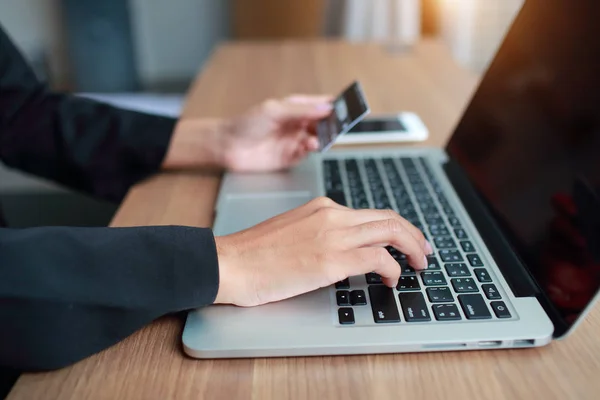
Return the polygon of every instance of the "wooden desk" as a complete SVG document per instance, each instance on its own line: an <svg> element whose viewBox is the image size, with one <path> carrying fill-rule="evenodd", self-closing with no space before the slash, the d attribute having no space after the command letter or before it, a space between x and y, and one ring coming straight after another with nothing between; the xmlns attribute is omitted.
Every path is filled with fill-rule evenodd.
<svg viewBox="0 0 600 400"><path fill-rule="evenodd" d="M122 399L326 399L462 399L466 398L489 399L591 399L600 397L600 307L596 309L569 339L541 349L390 355L324 357L278 359L192 360L183 355L180 342L183 323L179 317L162 318L115 346L68 368L49 373L27 374L20 379L8 399L85 399L89 398ZM390 56L376 46L336 43L226 44L218 50L190 90L185 116L224 115L235 113L268 96L281 96L295 92L335 93L354 78L361 79L374 112L390 112L409 108L420 114L433 133L429 144L441 145L451 131L477 80L454 64L445 48L438 43L425 41L410 54ZM164 224L211 225L212 207L218 187L218 176L199 173L159 175L135 187L129 194L113 221L114 226Z"/></svg>

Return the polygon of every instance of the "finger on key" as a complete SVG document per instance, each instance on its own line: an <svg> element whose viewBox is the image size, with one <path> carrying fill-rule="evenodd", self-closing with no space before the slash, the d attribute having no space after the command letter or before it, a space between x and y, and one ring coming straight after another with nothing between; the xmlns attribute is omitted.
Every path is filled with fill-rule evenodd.
<svg viewBox="0 0 600 400"><path fill-rule="evenodd" d="M378 220L361 224L342 230L342 239L346 248L353 248L375 246L392 246L406 255L409 263L416 268L423 269L427 268L427 261L423 247L412 235L405 226L396 218L392 219Z"/></svg>
<svg viewBox="0 0 600 400"><path fill-rule="evenodd" d="M397 262L391 256L385 248L381 247L365 247L346 252L342 254L335 268L340 268L342 271L335 271L336 276L343 276L345 277L359 275L374 272L380 275L384 284L389 287L396 287L400 276L400 269Z"/></svg>
<svg viewBox="0 0 600 400"><path fill-rule="evenodd" d="M348 216L343 218L347 221L347 225L358 225L367 223L372 221L389 220L394 219L399 221L403 226L413 237L419 244L425 254L431 254L433 250L430 243L425 238L422 232L409 222L392 210L371 210L367 209L363 210L355 210L347 209ZM416 268L420 268L418 264ZM376 245L381 245L378 242Z"/></svg>

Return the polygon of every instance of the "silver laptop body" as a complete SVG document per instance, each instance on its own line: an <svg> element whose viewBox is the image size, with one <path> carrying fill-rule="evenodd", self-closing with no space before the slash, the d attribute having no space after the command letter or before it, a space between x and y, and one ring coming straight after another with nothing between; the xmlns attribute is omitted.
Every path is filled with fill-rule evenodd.
<svg viewBox="0 0 600 400"><path fill-rule="evenodd" d="M414 272L398 252L393 253L403 271L400 285L391 290L379 283L377 275L371 274L350 277L348 281L280 302L249 308L222 305L205 307L189 313L182 339L186 354L199 358L296 356L439 351L542 346L572 330L597 300L596 290L577 303L569 303L557 296L553 263L543 272L532 268L493 210L506 206L508 225L518 232L517 238L534 254L552 254L552 235L534 236L548 224L520 224L531 214L531 220L546 218L551 209L545 197L538 197L555 181L546 179L551 172L561 190L574 190L574 202L588 208L595 196L587 196L590 185L581 183L588 178L600 185L599 173L577 170L576 180L559 168L572 168L573 163L551 164L545 169L539 169L538 159L548 162L558 124L544 123L544 140L533 144L539 131L532 121L545 121L517 100L498 103L507 87L502 79L518 67L507 66L505 54L515 48L515 37L533 53L524 60L542 60L556 48L563 52L558 63L569 64L568 51L578 54L591 54L575 46L594 46L599 55L600 42L584 30L594 27L595 2L580 2L532 0L525 3L446 149L420 148L335 148L324 154L313 154L292 171L264 174L225 174L216 206L215 235L226 235L252 226L278 214L302 205L314 197L327 195L354 208L393 208L421 228L433 245L435 252L426 271ZM503 150L498 132L513 138L532 138L516 147L525 154L505 162L507 173L493 175L504 190L489 197L494 190L492 178L476 181ZM567 44L552 25L563 26L567 17L578 21L572 24L575 33L587 34L588 40ZM600 70L600 59L589 60L577 66L582 75ZM517 189L511 189L510 173L528 183ZM535 105L537 100L521 90L518 94ZM583 80L581 90L599 90ZM562 86L547 85L551 95ZM520 74L521 79L536 79L536 75ZM520 164L532 166L518 170L509 166ZM487 124L479 115L484 115L497 124ZM524 239L533 236L539 240L534 244ZM479 169L463 169L468 165L481 165ZM553 24L553 18L561 18L561 24ZM509 116L519 116L519 125ZM498 109L502 110L500 117L494 121ZM482 197L492 201L493 208ZM587 147L599 146L597 141ZM540 46L548 41L552 46Z"/></svg>

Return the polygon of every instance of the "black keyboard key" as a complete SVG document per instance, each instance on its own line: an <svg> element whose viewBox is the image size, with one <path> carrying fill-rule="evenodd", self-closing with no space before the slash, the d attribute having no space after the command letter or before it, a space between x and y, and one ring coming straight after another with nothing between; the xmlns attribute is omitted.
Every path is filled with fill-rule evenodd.
<svg viewBox="0 0 600 400"><path fill-rule="evenodd" d="M367 200L366 199L363 199L359 200L353 200L353 208L358 209L367 209L371 208Z"/></svg>
<svg viewBox="0 0 600 400"><path fill-rule="evenodd" d="M464 313L468 319L472 320L475 319L489 319L492 317L487 306L485 301L480 294L468 294L464 295L459 295L458 298Z"/></svg>
<svg viewBox="0 0 600 400"><path fill-rule="evenodd" d="M413 191L415 194L427 192L427 188L424 184L419 181L415 180L411 180L412 187Z"/></svg>
<svg viewBox="0 0 600 400"><path fill-rule="evenodd" d="M377 183L370 182L371 194L372 197L374 201L387 201L387 194L381 182Z"/></svg>
<svg viewBox="0 0 600 400"><path fill-rule="evenodd" d="M414 169L415 167L414 162L412 158L402 157L400 160L403 166L407 169Z"/></svg>
<svg viewBox="0 0 600 400"><path fill-rule="evenodd" d="M382 279L381 276L375 273L367 273L366 276L366 280L368 284L380 284L382 283Z"/></svg>
<svg viewBox="0 0 600 400"><path fill-rule="evenodd" d="M483 283L492 282L492 280L490 276L487 271L483 268L476 268L475 270L474 268L474 273L478 280L478 281Z"/></svg>
<svg viewBox="0 0 600 400"><path fill-rule="evenodd" d="M462 263L451 263L449 264L445 264L445 268L447 272L450 277L466 277L471 276L471 274L466 264Z"/></svg>
<svg viewBox="0 0 600 400"><path fill-rule="evenodd" d="M460 320L461 318L460 314L456 305L454 304L436 304L431 307L435 316L436 320L441 321Z"/></svg>
<svg viewBox="0 0 600 400"><path fill-rule="evenodd" d="M434 242L437 248L440 249L451 249L456 248L456 244L454 240L450 237L448 236L446 237L438 237L434 238Z"/></svg>
<svg viewBox="0 0 600 400"><path fill-rule="evenodd" d="M432 187L435 192L439 197L442 194L443 190L439 184L435 181L432 180Z"/></svg>
<svg viewBox="0 0 600 400"><path fill-rule="evenodd" d="M326 191L339 191L343 190L343 186L339 169L337 162L338 161L328 160L323 162L323 175L325 186Z"/></svg>
<svg viewBox="0 0 600 400"><path fill-rule="evenodd" d="M447 228L443 225L430 225L429 228L429 232L430 232L432 236L445 236L449 235L449 232Z"/></svg>
<svg viewBox="0 0 600 400"><path fill-rule="evenodd" d="M461 224L458 218L454 217L449 217L448 220L449 224L454 228L458 228L462 225Z"/></svg>
<svg viewBox="0 0 600 400"><path fill-rule="evenodd" d="M342 190L329 190L331 191L327 191L326 196L338 204L345 206L347 205L345 194Z"/></svg>
<svg viewBox="0 0 600 400"><path fill-rule="evenodd" d="M399 214L408 220L411 219L418 219L418 215L417 215L413 206L411 205L408 205L399 207Z"/></svg>
<svg viewBox="0 0 600 400"><path fill-rule="evenodd" d="M440 216L437 212L433 211L430 211L426 213L423 213L423 217L427 220L428 219L439 218ZM445 235L448 235L450 233L445 233ZM437 224L438 227L441 224ZM444 230L447 232L447 229ZM431 224L434 225L436 224Z"/></svg>
<svg viewBox="0 0 600 400"><path fill-rule="evenodd" d="M384 164L387 170L388 167L394 170L396 169L394 162L392 158L386 157L387 158L383 158L382 161Z"/></svg>
<svg viewBox="0 0 600 400"><path fill-rule="evenodd" d="M410 182L414 184L422 182L421 178L417 170L415 169L406 169L407 176Z"/></svg>
<svg viewBox="0 0 600 400"><path fill-rule="evenodd" d="M431 212L437 212L437 208L435 205L435 204L428 202L423 202L418 204L421 210L424 214L427 214Z"/></svg>
<svg viewBox="0 0 600 400"><path fill-rule="evenodd" d="M339 323L343 325L352 324L356 323L355 322L354 313L352 308L340 308L339 307L338 312Z"/></svg>
<svg viewBox="0 0 600 400"><path fill-rule="evenodd" d="M401 271L401 275L408 276L415 276L416 274L415 269L407 265L408 266L404 266Z"/></svg>
<svg viewBox="0 0 600 400"><path fill-rule="evenodd" d="M455 263L464 261L462 256L458 250L450 250L446 249L444 250L440 250L439 253L441 260L446 263L447 262Z"/></svg>
<svg viewBox="0 0 600 400"><path fill-rule="evenodd" d="M374 208L380 210L387 210L392 209L391 203L390 202L386 200L382 201L378 201L374 200Z"/></svg>
<svg viewBox="0 0 600 400"><path fill-rule="evenodd" d="M426 289L429 300L433 303L437 303L450 302L454 301L453 296L449 287L431 287Z"/></svg>
<svg viewBox="0 0 600 400"><path fill-rule="evenodd" d="M426 157L419 157L418 160L420 163L420 164L426 172L427 174L431 174L431 171L429 167L428 163L425 158Z"/></svg>
<svg viewBox="0 0 600 400"><path fill-rule="evenodd" d="M481 286L484 293L489 300L498 300L502 298L494 284L485 284Z"/></svg>
<svg viewBox="0 0 600 400"><path fill-rule="evenodd" d="M407 214L400 212L398 213L409 222L413 224L420 222L419 216L415 213L414 212L412 213Z"/></svg>
<svg viewBox="0 0 600 400"><path fill-rule="evenodd" d="M443 219L441 217L437 216L431 216L427 218L426 217L426 221L427 225L443 225L444 223Z"/></svg>
<svg viewBox="0 0 600 400"><path fill-rule="evenodd" d="M345 161L346 169L349 171L358 171L358 167L357 160L353 159L349 159Z"/></svg>
<svg viewBox="0 0 600 400"><path fill-rule="evenodd" d="M418 204L425 203L429 203L434 204L432 196L429 193L423 192L416 194L415 197L416 199Z"/></svg>
<svg viewBox="0 0 600 400"><path fill-rule="evenodd" d="M494 301L490 303L490 304L497 318L511 318L511 316L510 312L503 301Z"/></svg>
<svg viewBox="0 0 600 400"><path fill-rule="evenodd" d="M478 292L479 290L474 280L470 278L455 278L451 280L452 285L456 293L467 293Z"/></svg>
<svg viewBox="0 0 600 400"><path fill-rule="evenodd" d="M401 269L401 275L406 276L412 276L416 275L415 269L413 268L409 265L407 260L400 260L399 262Z"/></svg>
<svg viewBox="0 0 600 400"><path fill-rule="evenodd" d="M349 289L350 286L348 277L345 279L336 283L335 284L335 288L338 289Z"/></svg>
<svg viewBox="0 0 600 400"><path fill-rule="evenodd" d="M351 305L350 301L349 292L345 290L341 290L336 292L337 305L340 306L347 306Z"/></svg>
<svg viewBox="0 0 600 400"><path fill-rule="evenodd" d="M435 286L446 285L447 283L445 278L442 272L438 271L433 271L435 272L425 272L421 273L421 277L425 286Z"/></svg>
<svg viewBox="0 0 600 400"><path fill-rule="evenodd" d="M456 236L459 240L468 239L468 237L464 229L460 228L456 229L454 229L454 232Z"/></svg>
<svg viewBox="0 0 600 400"><path fill-rule="evenodd" d="M400 316L394 297L394 293L392 289L382 285L373 285L368 288L373 316L376 323L400 322Z"/></svg>
<svg viewBox="0 0 600 400"><path fill-rule="evenodd" d="M478 255L476 254L468 254L467 257L471 266L475 267L479 267L484 265L482 261Z"/></svg>
<svg viewBox="0 0 600 400"><path fill-rule="evenodd" d="M418 290L420 289L420 285L416 276L401 276L398 282L397 289L399 291L405 291Z"/></svg>
<svg viewBox="0 0 600 400"><path fill-rule="evenodd" d="M469 253L473 252L476 250L470 241L461 241L460 244L464 252Z"/></svg>
<svg viewBox="0 0 600 400"><path fill-rule="evenodd" d="M444 204L443 209L445 213L448 217L454 217L454 211L449 205L445 205Z"/></svg>
<svg viewBox="0 0 600 400"><path fill-rule="evenodd" d="M408 322L422 322L431 320L423 294L420 292L407 292L405 293L399 293L399 298L405 319Z"/></svg>
<svg viewBox="0 0 600 400"><path fill-rule="evenodd" d="M392 194L393 194L397 204L399 208L400 208L405 205L412 204L412 202L409 194L406 188L403 184L401 185L396 185L394 186L390 181L390 185L392 188Z"/></svg>
<svg viewBox="0 0 600 400"><path fill-rule="evenodd" d="M339 169L338 164L336 160L324 160L323 162L323 166L325 170L332 171L337 170Z"/></svg>
<svg viewBox="0 0 600 400"><path fill-rule="evenodd" d="M352 305L365 305L367 304L365 292L362 290L353 290L350 294L350 300Z"/></svg>
<svg viewBox="0 0 600 400"><path fill-rule="evenodd" d="M431 255L430 254L427 258L428 263L427 270L441 270L440 265L436 257Z"/></svg>
<svg viewBox="0 0 600 400"><path fill-rule="evenodd" d="M386 247L386 248L390 254L395 260L399 262L402 260L406 260L406 255L402 253L396 249L390 246Z"/></svg>

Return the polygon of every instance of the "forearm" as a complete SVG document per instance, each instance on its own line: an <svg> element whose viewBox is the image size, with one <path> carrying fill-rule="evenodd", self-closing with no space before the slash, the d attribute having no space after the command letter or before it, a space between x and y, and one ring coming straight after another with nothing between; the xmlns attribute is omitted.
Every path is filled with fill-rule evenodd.
<svg viewBox="0 0 600 400"><path fill-rule="evenodd" d="M64 95L44 92L33 97L19 109L10 122L0 128L0 158L8 166L45 178L86 193L115 202L120 202L131 186L159 170L175 125L175 119L146 115L131 111L121 110L85 99Z"/></svg>
<svg viewBox="0 0 600 400"><path fill-rule="evenodd" d="M210 304L214 301L218 288L218 267L213 236L209 229L182 227L146 227L142 228L40 228L21 230L0 229L0 319L2 326L0 333L0 365L22 370L54 369L67 365L113 345L154 319L166 314Z"/></svg>
<svg viewBox="0 0 600 400"><path fill-rule="evenodd" d="M225 146L223 142L227 133L227 120L217 119L203 118L205 119L184 119L179 121L176 126L165 157L161 167L166 170L179 169L206 168L223 168L225 155L223 152Z"/></svg>

